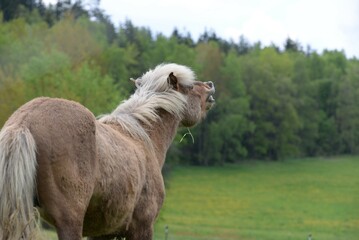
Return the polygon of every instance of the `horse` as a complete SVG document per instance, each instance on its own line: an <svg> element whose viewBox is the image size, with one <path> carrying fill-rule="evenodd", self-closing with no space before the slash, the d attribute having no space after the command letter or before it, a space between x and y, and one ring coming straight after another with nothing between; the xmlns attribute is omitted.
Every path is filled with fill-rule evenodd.
<svg viewBox="0 0 359 240"><path fill-rule="evenodd" d="M214 97L215 89L213 82L204 82L196 80L195 74L189 67L172 63L158 65L135 80L135 91L128 99L123 101L112 113L96 118L87 108L76 102L58 98L40 97L32 100L22 106L12 114L3 127L0 133L0 239L35 239L38 232L38 216L54 226L60 240L79 240L83 237L90 239L114 239L141 240L152 239L155 221L163 204L165 193L163 177L161 171L165 161L166 155L179 127L191 127L202 121L215 103Z"/></svg>

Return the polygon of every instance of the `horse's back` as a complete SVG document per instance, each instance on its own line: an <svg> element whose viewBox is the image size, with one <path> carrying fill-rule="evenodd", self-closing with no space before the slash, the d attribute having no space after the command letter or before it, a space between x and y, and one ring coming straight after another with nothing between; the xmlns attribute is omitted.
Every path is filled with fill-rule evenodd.
<svg viewBox="0 0 359 240"><path fill-rule="evenodd" d="M95 128L95 117L87 108L76 102L64 99L44 97L38 97L26 103L13 113L5 124L4 127L11 125L20 125L39 130L47 131L46 127L51 126L55 129L61 127L67 126L68 127L74 126L74 127L80 127L83 129L87 129L88 127ZM44 127L39 127L40 125Z"/></svg>

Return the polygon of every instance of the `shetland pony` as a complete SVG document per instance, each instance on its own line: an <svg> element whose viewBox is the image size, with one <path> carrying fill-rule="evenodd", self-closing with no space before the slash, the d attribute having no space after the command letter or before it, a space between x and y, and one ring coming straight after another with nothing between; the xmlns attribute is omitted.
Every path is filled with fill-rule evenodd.
<svg viewBox="0 0 359 240"><path fill-rule="evenodd" d="M135 80L136 90L132 96L121 104L110 114L102 116L98 119L86 108L78 103L63 99L43 97L37 98L20 107L7 121L0 132L0 239L18 240L19 239L36 239L36 211L44 219L55 227L60 240L80 240L84 235L92 239L111 239L115 237L137 240L152 239L154 222L164 201L165 191L161 172L167 152L179 126L191 127L201 121L214 103L213 95L215 91L213 83L196 81L193 71L185 66L174 64L162 64Z"/></svg>

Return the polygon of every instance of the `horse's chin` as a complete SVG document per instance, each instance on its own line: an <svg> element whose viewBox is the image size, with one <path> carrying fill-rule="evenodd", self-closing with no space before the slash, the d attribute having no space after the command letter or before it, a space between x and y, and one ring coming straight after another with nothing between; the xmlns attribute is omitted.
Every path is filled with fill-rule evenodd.
<svg viewBox="0 0 359 240"><path fill-rule="evenodd" d="M205 118L207 114L207 110L206 110L194 117L182 119L182 121L181 121L179 126L182 127L193 127L199 123L204 119L205 119Z"/></svg>
<svg viewBox="0 0 359 240"><path fill-rule="evenodd" d="M215 104L215 102L206 102L206 111L208 111L213 108L213 107Z"/></svg>
<svg viewBox="0 0 359 240"><path fill-rule="evenodd" d="M179 126L182 127L186 127L187 128L195 126L198 122L192 121L181 121Z"/></svg>

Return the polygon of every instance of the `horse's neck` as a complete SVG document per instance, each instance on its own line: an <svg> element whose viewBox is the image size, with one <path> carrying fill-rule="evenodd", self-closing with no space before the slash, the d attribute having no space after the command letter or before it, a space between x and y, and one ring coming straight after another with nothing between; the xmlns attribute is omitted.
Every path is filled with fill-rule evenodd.
<svg viewBox="0 0 359 240"><path fill-rule="evenodd" d="M161 109L159 115L161 116L160 120L156 121L152 126L148 133L152 141L159 164L162 167L164 163L166 154L176 134L179 124L179 120L175 117L169 113Z"/></svg>

